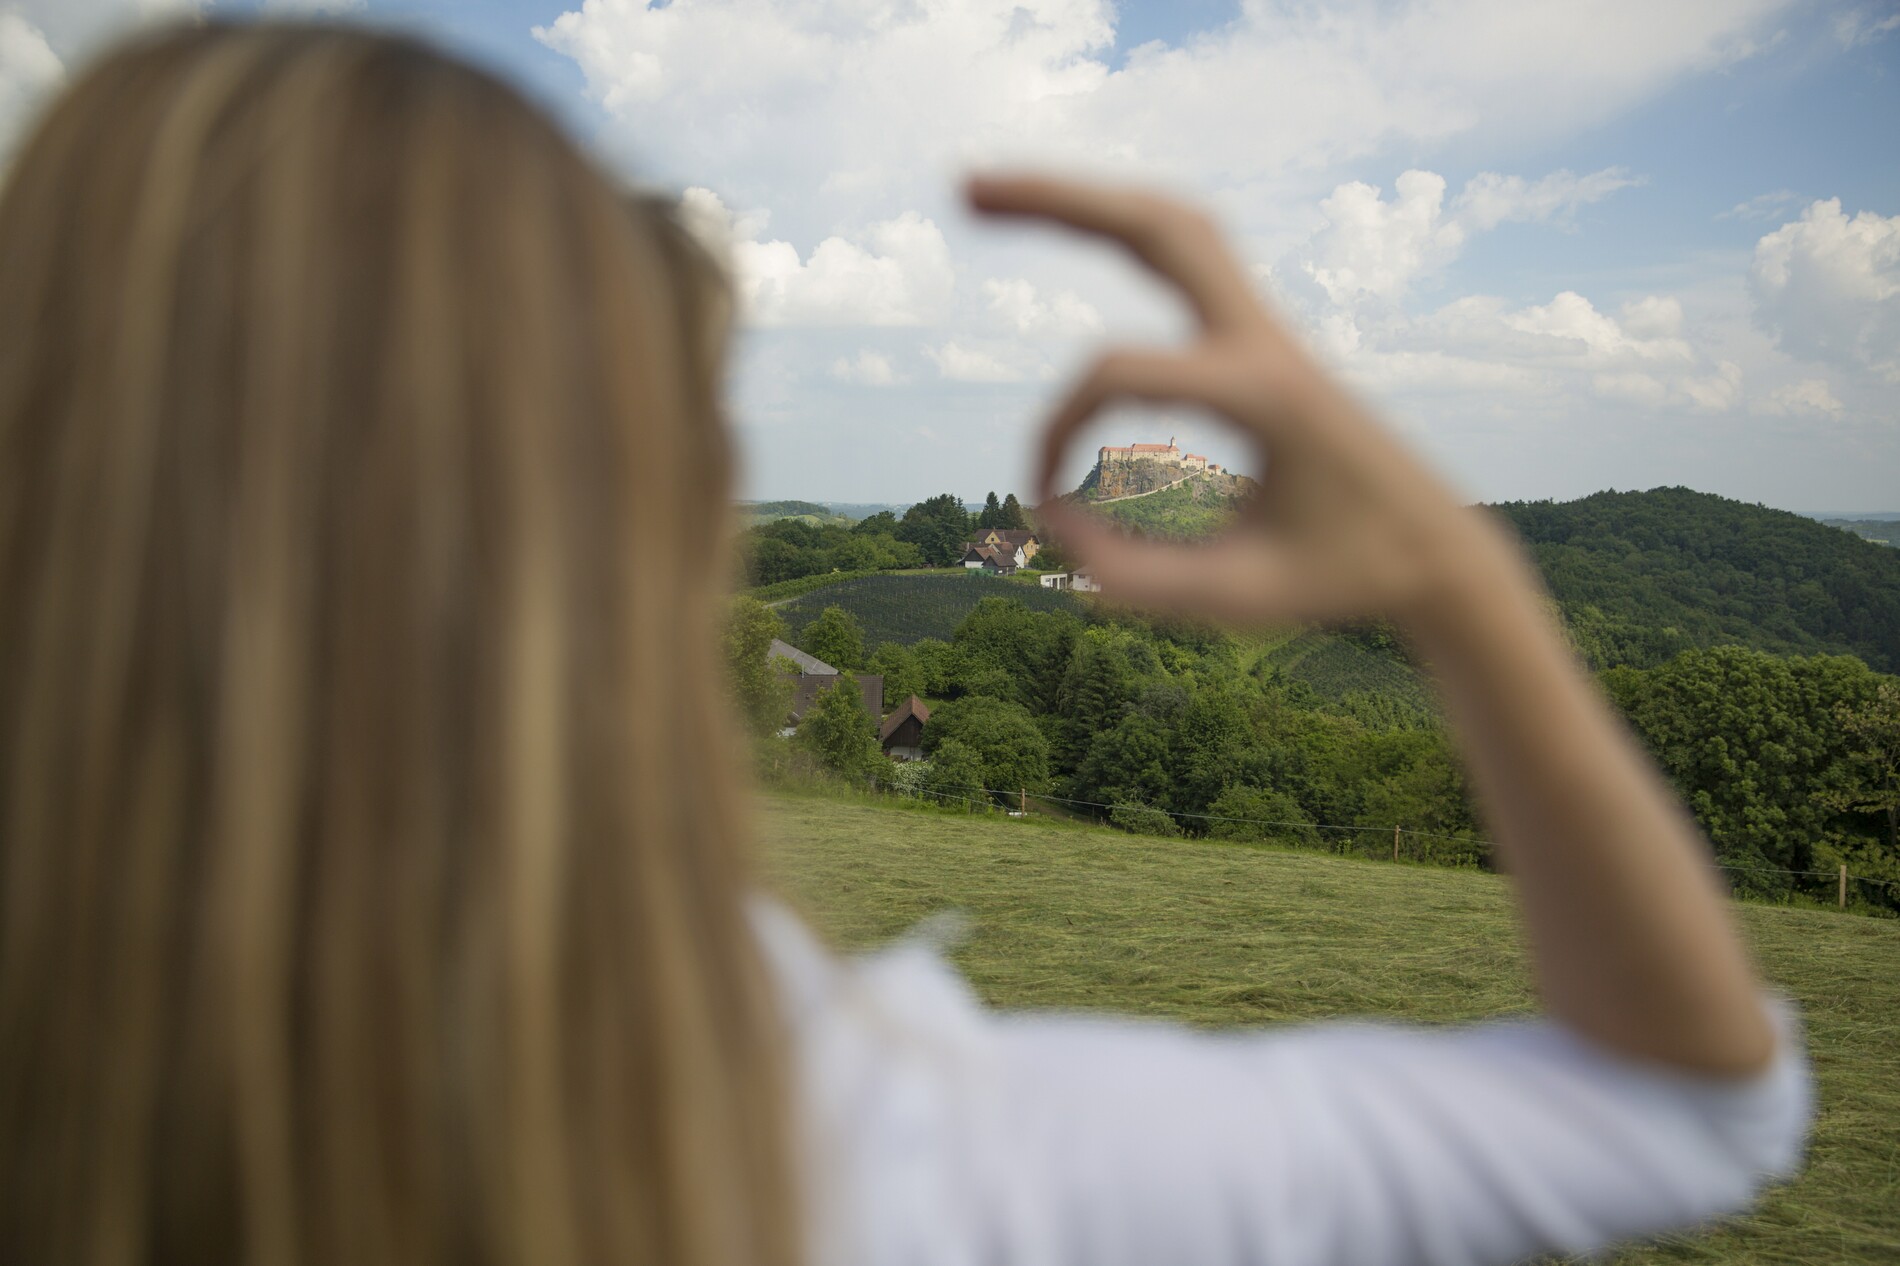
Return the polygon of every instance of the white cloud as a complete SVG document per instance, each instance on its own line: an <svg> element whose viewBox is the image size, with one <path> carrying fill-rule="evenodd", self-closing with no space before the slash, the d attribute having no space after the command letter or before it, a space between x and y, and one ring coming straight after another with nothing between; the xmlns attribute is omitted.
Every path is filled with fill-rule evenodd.
<svg viewBox="0 0 1900 1266"><path fill-rule="evenodd" d="M1490 492L1632 481L1634 469L1689 483L1703 453L1742 469L1750 459L1737 427L1790 435L1768 416L1841 417L1843 429L1892 415L1861 376L1790 364L1765 333L1792 321L1814 262L1798 257L1757 328L1742 275L1707 251L1679 261L1670 283L1625 292L1586 275L1559 277L1529 295L1471 294L1456 270L1477 236L1515 222L1567 227L1636 180L1621 168L1585 171L1558 144L1590 132L1696 74L1733 67L1773 40L1796 0L1595 0L1589 5L1514 4L1501 0L1240 0L1231 21L1171 45L1116 46L1114 0L579 0L535 36L573 61L607 118L601 148L648 179L717 188L734 207L771 207L725 229L754 325L912 324L920 333L890 361L913 365L907 397L944 439L919 458L932 470L989 468L996 455L963 455L951 442L991 394L943 390L944 383L1031 383L1047 375L1062 340L1106 329L1170 338L1149 287L1029 237L970 229L952 205L956 172L1004 160L1175 186L1208 200L1326 357L1435 433L1486 434L1483 445L1454 450L1467 469L1525 465ZM746 391L775 429L796 418L801 446L852 425L833 392L799 402L813 365L851 383L879 378L856 331L778 337L771 379ZM1743 202L1727 218L1779 225L1801 201L1781 189ZM1595 278L1656 273L1671 260L1591 252ZM1453 153L1480 174L1460 183L1402 165ZM1556 152L1572 169L1511 175L1504 156ZM930 249L873 236L908 217ZM1829 13L1800 24L1833 45ZM1651 459L1674 442L1677 466ZM1600 427L1627 443L1592 442ZM1878 21L1851 28L1863 44Z"/></svg>
<svg viewBox="0 0 1900 1266"><path fill-rule="evenodd" d="M1562 170L1535 181L1488 172L1472 177L1448 210L1446 202L1447 181L1435 172L1411 169L1398 176L1389 202L1378 188L1360 181L1340 185L1319 205L1327 226L1314 237L1300 266L1336 304L1347 305L1364 298L1394 303L1405 297L1415 283L1443 271L1458 255L1470 237L1508 221L1544 222L1566 218L1577 208L1639 182L1614 167L1580 177Z"/></svg>
<svg viewBox="0 0 1900 1266"><path fill-rule="evenodd" d="M1336 304L1347 305L1363 295L1394 302L1403 297L1418 276L1440 269L1458 253L1465 234L1460 225L1442 219L1446 181L1435 173L1413 170L1397 177L1394 200L1386 202L1377 188L1359 181L1341 185L1320 205L1328 227L1314 239L1311 259L1303 267Z"/></svg>
<svg viewBox="0 0 1900 1266"><path fill-rule="evenodd" d="M1844 412L1844 405L1835 395L1825 379L1807 378L1777 388L1768 393L1756 406L1763 412L1780 415L1820 415L1835 416Z"/></svg>
<svg viewBox="0 0 1900 1266"><path fill-rule="evenodd" d="M1716 219L1763 220L1776 218L1783 214L1793 204L1800 201L1800 196L1794 191L1783 189L1757 195L1716 216Z"/></svg>
<svg viewBox="0 0 1900 1266"><path fill-rule="evenodd" d="M195 16L204 10L203 0L13 0L0 9L0 161L4 161L32 119L65 80L69 72L111 40L149 22Z"/></svg>
<svg viewBox="0 0 1900 1266"><path fill-rule="evenodd" d="M1388 6L1352 0L1296 5L1245 3L1229 25L1176 46L1150 42L1112 64L1115 12L1111 0L972 0L928 5L900 0L677 0L663 7L638 0L589 0L533 33L580 67L590 96L618 121L624 150L663 178L691 179L782 208L793 185L814 203L884 198L915 206L953 170L977 159L1039 158L1191 181L1199 189L1245 191L1256 208L1266 187L1387 148L1472 135L1524 139L1570 133L1609 118L1687 74L1747 57L1766 21L1793 0L1602 0L1590 5L1524 5L1478 0Z"/></svg>
<svg viewBox="0 0 1900 1266"><path fill-rule="evenodd" d="M1760 320L1790 355L1871 372L1890 382L1900 382L1900 215L1888 217L1864 210L1848 218L1838 198L1810 203L1798 219L1759 239L1750 279Z"/></svg>
<svg viewBox="0 0 1900 1266"><path fill-rule="evenodd" d="M1620 168L1608 168L1582 176L1562 169L1531 183L1520 176L1485 172L1472 177L1460 194L1455 209L1457 219L1469 231L1486 231L1506 222L1544 222L1567 219L1579 206L1600 201L1619 190L1643 183Z"/></svg>
<svg viewBox="0 0 1900 1266"><path fill-rule="evenodd" d="M1008 328L1022 335L1086 336L1099 333L1103 327L1102 317L1094 307L1069 290L1057 290L1044 297L1030 281L1021 278L993 279L985 280L982 288L990 313Z"/></svg>
<svg viewBox="0 0 1900 1266"><path fill-rule="evenodd" d="M63 80L63 65L39 29L17 12L0 13L0 159L10 152L20 132L48 93Z"/></svg>
<svg viewBox="0 0 1900 1266"><path fill-rule="evenodd" d="M99 49L102 44L144 24L200 15L208 6L205 0L13 0L5 6L39 29L62 62L70 68Z"/></svg>
<svg viewBox="0 0 1900 1266"><path fill-rule="evenodd" d="M1363 388L1395 396L1463 394L1475 401L1533 397L1558 402L1581 416L1602 400L1654 409L1729 410L1742 401L1742 372L1732 359L1697 350L1685 335L1681 301L1671 296L1646 296L1623 304L1615 315L1600 310L1584 295L1564 290L1545 303L1515 307L1494 296L1468 295L1416 316L1389 309L1374 313L1330 312L1318 323L1320 348Z"/></svg>
<svg viewBox="0 0 1900 1266"><path fill-rule="evenodd" d="M1509 329L1547 340L1546 356L1552 360L1591 368L1639 362L1690 362L1694 356L1687 342L1675 337L1644 337L1605 313L1599 312L1588 299L1573 291L1560 292L1548 304L1528 307L1503 315L1502 322ZM1638 327L1654 331L1659 324L1680 323L1680 307L1671 300L1651 297L1631 306L1636 314Z"/></svg>
<svg viewBox="0 0 1900 1266"><path fill-rule="evenodd" d="M973 345L952 339L935 346L927 346L922 349L936 366L941 377L948 380L972 383L1015 383L1041 376L1040 367L1024 364L1019 356L1012 356L1008 350Z"/></svg>
<svg viewBox="0 0 1900 1266"><path fill-rule="evenodd" d="M758 241L770 219L760 211L734 217L715 193L695 186L682 197L682 212L695 232L716 242L723 236L747 321L762 326L913 326L931 322L945 313L955 282L947 244L935 223L913 211L868 225L852 239L836 235L825 238L803 259L788 240Z"/></svg>
<svg viewBox="0 0 1900 1266"><path fill-rule="evenodd" d="M861 349L855 357L839 357L832 364L828 372L834 379L868 386L888 386L900 384L905 380L898 372L889 357L868 349Z"/></svg>
<svg viewBox="0 0 1900 1266"><path fill-rule="evenodd" d="M1843 49L1850 48L1858 44L1872 43L1900 28L1900 12L1880 16L1870 8L1854 8L1838 13L1833 20L1833 31Z"/></svg>

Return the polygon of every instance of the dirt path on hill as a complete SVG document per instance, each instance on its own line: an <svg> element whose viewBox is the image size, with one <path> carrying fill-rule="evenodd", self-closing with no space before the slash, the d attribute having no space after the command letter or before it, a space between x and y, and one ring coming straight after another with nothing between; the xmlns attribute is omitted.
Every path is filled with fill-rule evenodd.
<svg viewBox="0 0 1900 1266"><path fill-rule="evenodd" d="M1190 474L1162 487L1144 492L1091 501L1084 504L1092 506L1103 505L1156 494L1168 490L1192 479L1196 475Z"/></svg>

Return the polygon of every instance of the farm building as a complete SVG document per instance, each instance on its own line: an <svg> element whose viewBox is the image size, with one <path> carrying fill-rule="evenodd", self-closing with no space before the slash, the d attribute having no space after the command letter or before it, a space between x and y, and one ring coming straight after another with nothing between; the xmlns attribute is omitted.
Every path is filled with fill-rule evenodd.
<svg viewBox="0 0 1900 1266"><path fill-rule="evenodd" d="M1003 547L974 543L970 543L965 546L961 564L966 570L980 570L1000 575L1008 575L1024 565L1025 559L1020 547L1013 550Z"/></svg>
<svg viewBox="0 0 1900 1266"><path fill-rule="evenodd" d="M1042 588L1080 592L1100 592L1100 584L1093 575L1083 570L1065 573L1049 573L1038 578Z"/></svg>
<svg viewBox="0 0 1900 1266"><path fill-rule="evenodd" d="M786 724L786 732L796 726L820 692L835 683L840 674L840 670L778 639L773 639L768 650L768 659L786 659L795 667L785 674L793 683L793 696ZM867 714L874 719L882 716L883 680L881 674L856 674L856 682L862 696Z"/></svg>
<svg viewBox="0 0 1900 1266"><path fill-rule="evenodd" d="M885 754L895 760L906 761L922 759L921 741L923 730L929 719L930 709L915 695L910 695L881 725L879 735L880 745Z"/></svg>
<svg viewBox="0 0 1900 1266"><path fill-rule="evenodd" d="M1026 565L1040 550L1040 543L1035 533L1029 530L983 528L977 530L972 539L972 544L989 546L1010 553L1021 553L1021 559L1018 566Z"/></svg>

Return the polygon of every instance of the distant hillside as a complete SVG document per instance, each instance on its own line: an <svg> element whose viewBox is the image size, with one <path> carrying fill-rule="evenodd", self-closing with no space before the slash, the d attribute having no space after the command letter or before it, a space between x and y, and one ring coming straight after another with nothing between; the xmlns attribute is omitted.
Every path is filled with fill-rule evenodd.
<svg viewBox="0 0 1900 1266"><path fill-rule="evenodd" d="M1517 502L1489 507L1516 527L1528 543L1582 651L1596 665L1657 663L1688 647L1737 643L1781 654L1852 653L1882 672L1900 671L1900 553L1808 518L1682 488L1661 488L1643 492L1604 492L1570 502Z"/></svg>
<svg viewBox="0 0 1900 1266"><path fill-rule="evenodd" d="M741 502L736 507L741 526L749 526L793 518L816 525L832 524L844 525L854 521L850 516L837 513L824 504L799 500L781 500L760 502Z"/></svg>
<svg viewBox="0 0 1900 1266"><path fill-rule="evenodd" d="M1878 544L1900 548L1900 521L1885 519L1822 519L1826 525L1847 531Z"/></svg>

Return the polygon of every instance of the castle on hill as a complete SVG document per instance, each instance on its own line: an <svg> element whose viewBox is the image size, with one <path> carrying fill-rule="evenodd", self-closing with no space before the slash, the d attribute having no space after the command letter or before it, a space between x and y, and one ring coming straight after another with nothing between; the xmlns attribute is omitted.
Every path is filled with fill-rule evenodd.
<svg viewBox="0 0 1900 1266"><path fill-rule="evenodd" d="M1112 465L1146 460L1179 467L1190 473L1202 471L1217 474L1224 473L1220 464L1210 463L1204 455L1183 453L1172 436L1167 444L1135 443L1125 446L1102 446L1098 451L1098 464L1105 469Z"/></svg>

